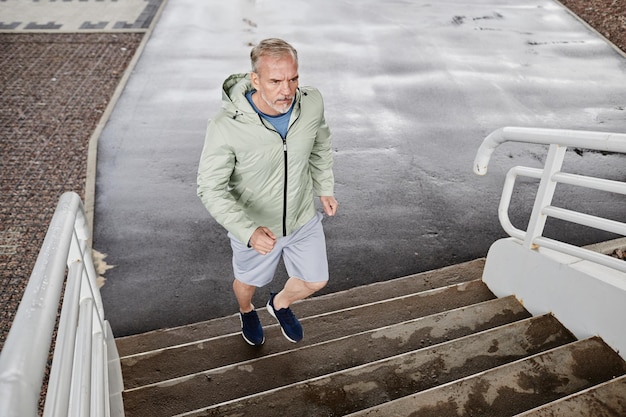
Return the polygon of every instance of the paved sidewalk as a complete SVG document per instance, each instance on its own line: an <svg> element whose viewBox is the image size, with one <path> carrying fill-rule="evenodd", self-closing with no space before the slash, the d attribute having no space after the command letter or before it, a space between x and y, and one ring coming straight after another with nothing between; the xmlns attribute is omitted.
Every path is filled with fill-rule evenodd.
<svg viewBox="0 0 626 417"><path fill-rule="evenodd" d="M0 5L0 31L30 31L39 32L44 31L67 32L116 30L121 31L137 30L144 31L149 28L163 0L45 0L41 1L9 0L1 0Z"/></svg>

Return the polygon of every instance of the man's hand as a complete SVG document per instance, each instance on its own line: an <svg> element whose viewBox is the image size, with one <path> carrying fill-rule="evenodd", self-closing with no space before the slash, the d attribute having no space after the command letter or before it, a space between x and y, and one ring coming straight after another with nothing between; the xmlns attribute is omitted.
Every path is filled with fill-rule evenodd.
<svg viewBox="0 0 626 417"><path fill-rule="evenodd" d="M329 216L334 216L336 213L338 207L338 203L336 200L333 196L321 196L320 199L323 206L324 212Z"/></svg>
<svg viewBox="0 0 626 417"><path fill-rule="evenodd" d="M276 242L276 237L269 228L260 226L253 233L250 239L250 246L262 255L266 255L268 253L273 249Z"/></svg>

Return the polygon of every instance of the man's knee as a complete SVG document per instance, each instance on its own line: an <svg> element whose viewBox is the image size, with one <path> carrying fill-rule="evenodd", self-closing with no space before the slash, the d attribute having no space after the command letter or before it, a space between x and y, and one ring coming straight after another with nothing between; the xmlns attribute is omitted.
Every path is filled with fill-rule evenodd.
<svg viewBox="0 0 626 417"><path fill-rule="evenodd" d="M256 288L255 286L248 284L244 283L236 278L233 281L233 289L236 294L252 294L255 292Z"/></svg>
<svg viewBox="0 0 626 417"><path fill-rule="evenodd" d="M327 282L328 281L320 281L316 282L305 282L306 287L310 289L311 291L316 292L320 290L326 286Z"/></svg>

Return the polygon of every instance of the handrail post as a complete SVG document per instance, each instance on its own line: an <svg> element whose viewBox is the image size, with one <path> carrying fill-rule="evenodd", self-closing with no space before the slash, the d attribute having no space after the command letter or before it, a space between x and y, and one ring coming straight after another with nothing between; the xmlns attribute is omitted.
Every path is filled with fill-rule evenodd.
<svg viewBox="0 0 626 417"><path fill-rule="evenodd" d="M57 336L57 342L55 346L53 357L58 359L53 362L50 373L50 380L71 381L71 368L66 364L73 363L75 351L74 346L69 343L63 343L62 340L73 341L76 337L76 327L79 310L79 301L81 282L80 276L82 272L82 267L77 260L69 265L69 269L64 297L65 302L63 303ZM49 417L62 416L66 415L69 407L70 389L70 385L61 383L53 386L49 386L46 403L44 410L43 417Z"/></svg>
<svg viewBox="0 0 626 417"><path fill-rule="evenodd" d="M535 249L534 239L542 235L545 225L547 217L543 212L543 209L551 204L557 184L552 178L554 174L560 171L564 158L567 147L555 144L551 144L549 148L545 165L528 225L526 235L524 241L524 246L528 249Z"/></svg>

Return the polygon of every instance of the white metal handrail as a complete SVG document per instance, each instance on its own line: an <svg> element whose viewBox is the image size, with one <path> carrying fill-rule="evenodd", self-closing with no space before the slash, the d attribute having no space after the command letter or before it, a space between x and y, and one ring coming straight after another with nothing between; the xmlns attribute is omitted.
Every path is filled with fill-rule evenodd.
<svg viewBox="0 0 626 417"><path fill-rule="evenodd" d="M38 415L38 406L63 286L67 278L43 413L43 417L78 416L119 417L124 415L121 394L123 387L119 358L109 323L105 319L89 244L90 233L80 196L70 191L61 196L16 315L0 356L0 417L34 417Z"/></svg>
<svg viewBox="0 0 626 417"><path fill-rule="evenodd" d="M477 152L474 163L474 173L485 176L490 158L496 147L508 141L549 145L548 155L543 169L516 166L510 169L506 177L498 211L499 219L505 231L511 236L524 242L524 246L528 248L544 247L626 272L626 262L563 242L542 236L543 230L548 216L562 220L626 236L626 223L607 219L558 207L551 206L557 183L566 184L626 195L626 183L623 182L560 172L567 147L572 146L588 149L620 153L626 153L626 134L565 130L506 127L494 131L484 139ZM510 220L508 212L515 182L517 176L525 176L541 180L526 232L515 228Z"/></svg>

